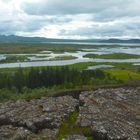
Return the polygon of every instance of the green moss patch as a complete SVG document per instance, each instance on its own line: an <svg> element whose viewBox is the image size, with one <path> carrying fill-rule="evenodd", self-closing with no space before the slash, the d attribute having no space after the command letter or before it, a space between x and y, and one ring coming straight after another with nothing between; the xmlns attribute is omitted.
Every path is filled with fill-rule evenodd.
<svg viewBox="0 0 140 140"><path fill-rule="evenodd" d="M72 113L69 118L64 121L60 128L59 134L58 135L56 139L57 140L63 140L66 136L71 134L80 133L84 134L87 138L89 140L93 140L91 129L87 127L78 127L76 124L77 119L78 115L78 111L77 113L76 111Z"/></svg>

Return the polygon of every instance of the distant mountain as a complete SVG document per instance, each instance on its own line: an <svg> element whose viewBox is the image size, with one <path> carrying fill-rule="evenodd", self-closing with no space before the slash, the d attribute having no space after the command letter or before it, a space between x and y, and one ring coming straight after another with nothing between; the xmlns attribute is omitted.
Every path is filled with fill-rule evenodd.
<svg viewBox="0 0 140 140"><path fill-rule="evenodd" d="M140 43L140 39L131 39L127 40L115 39L110 39L106 40L100 40L100 42L107 43L131 43L129 44L133 43L131 44L137 44L138 43L139 44Z"/></svg>
<svg viewBox="0 0 140 140"><path fill-rule="evenodd" d="M36 37L25 37L12 35L8 36L2 35L0 35L0 43L39 43L43 42L47 40L46 38Z"/></svg>
<svg viewBox="0 0 140 140"><path fill-rule="evenodd" d="M140 39L131 39L127 40L115 39L105 39L107 40L103 39L105 40L100 39L96 39L82 40L78 40L62 39L54 39L39 37L26 37L11 35L7 36L3 35L0 35L0 43L117 43L115 44L120 43L124 44L122 43L135 44L140 44Z"/></svg>

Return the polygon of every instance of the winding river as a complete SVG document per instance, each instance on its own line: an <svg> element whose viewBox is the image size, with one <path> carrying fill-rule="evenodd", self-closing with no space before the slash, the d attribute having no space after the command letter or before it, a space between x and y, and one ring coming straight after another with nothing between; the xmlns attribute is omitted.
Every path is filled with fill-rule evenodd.
<svg viewBox="0 0 140 140"><path fill-rule="evenodd" d="M0 68L8 68L25 67L29 67L46 66L60 66L69 65L82 62L111 62L124 63L124 62L128 63L130 62L135 64L140 64L140 59L104 59L96 59L84 58L83 56L87 54L100 54L98 55L104 54L121 53L135 54L140 55L140 47L117 47L113 48L108 47L104 48L100 48L94 49L96 48L90 49L81 49L81 51L73 52L74 53L66 52L58 54L56 54L50 51L47 51L41 52L37 54L0 54L0 60L5 59L9 55L23 55L28 56L29 62L24 62L10 63L6 63L0 64ZM68 60L61 60L51 61L49 60L56 57L60 56L58 57L68 56L72 56L76 57L76 59Z"/></svg>

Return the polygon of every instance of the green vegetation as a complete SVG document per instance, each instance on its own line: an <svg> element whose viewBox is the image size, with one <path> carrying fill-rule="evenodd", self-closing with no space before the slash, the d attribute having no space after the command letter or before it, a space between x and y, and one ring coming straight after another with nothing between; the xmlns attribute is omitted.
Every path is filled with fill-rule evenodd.
<svg viewBox="0 0 140 140"><path fill-rule="evenodd" d="M37 58L46 58L50 56L48 56L34 56Z"/></svg>
<svg viewBox="0 0 140 140"><path fill-rule="evenodd" d="M83 48L87 48L96 47L98 46L79 45L75 45L59 44L30 44L32 43L26 44L28 43L22 44L10 44L6 43L8 44L0 44L0 54L15 54L30 53L37 53L43 51L52 51L57 53L70 52L75 52L82 49Z"/></svg>
<svg viewBox="0 0 140 140"><path fill-rule="evenodd" d="M70 56L60 56L50 59L51 61L60 60L69 60L76 59L78 57Z"/></svg>
<svg viewBox="0 0 140 140"><path fill-rule="evenodd" d="M94 71L88 71L82 70L84 71L80 71L71 67L71 68L64 66L66 67L60 67L36 68L32 68L24 70L25 69L20 68L10 72L11 71L0 72L0 90L1 88L0 97L0 101L4 101L8 100L19 99L23 98L24 99L37 98L45 95L46 97L46 90L50 90L51 89L56 90L56 88L63 89L71 89L83 87L107 85L115 85L119 83L120 82L116 80L116 81L103 71L99 69ZM35 90L37 89L42 89L40 90Z"/></svg>
<svg viewBox="0 0 140 140"><path fill-rule="evenodd" d="M42 43L38 44L28 43L22 44L14 43L12 44L6 43L4 44L0 44L0 54L14 54L31 53L36 53L44 51L53 51L55 53L71 52L75 52L80 50L83 49L97 49L101 47L110 47L108 48L115 47L119 47L116 45L117 46L112 45L114 46L109 45L111 46L103 45L85 45L69 44L48 44Z"/></svg>
<svg viewBox="0 0 140 140"><path fill-rule="evenodd" d="M115 80L120 80L124 82L134 80L140 79L140 74L126 70L114 70L108 69L110 70L105 70L111 77L112 78L117 79Z"/></svg>
<svg viewBox="0 0 140 140"><path fill-rule="evenodd" d="M9 55L11 56L7 56L6 59L0 60L0 63L7 63L20 62L29 61L28 56L23 56L13 55Z"/></svg>
<svg viewBox="0 0 140 140"><path fill-rule="evenodd" d="M40 99L42 97L46 97L56 95L60 94L58 93L68 92L72 90L74 90L74 88L70 89L72 88L68 88L66 89L65 87L61 86L52 86L54 87L46 88L45 87L39 88L31 89L24 87L26 88L22 89L22 92L19 92L16 88L8 89L6 88L0 89L0 103L10 101L8 100L15 101L16 101L20 99L30 100L35 99ZM75 90L78 90L85 89L85 87L75 87ZM91 89L90 87L86 87L86 89Z"/></svg>
<svg viewBox="0 0 140 140"><path fill-rule="evenodd" d="M83 57L92 58L106 59L127 59L140 58L140 55L136 55L123 53L114 53L112 54L105 54L101 55L95 54L88 54Z"/></svg>
<svg viewBox="0 0 140 140"><path fill-rule="evenodd" d="M78 127L76 124L77 119L78 115L78 112L73 112L68 119L64 120L64 121L60 128L59 133L56 139L57 140L61 140L65 138L65 136L72 134L79 133L81 133L85 135L88 139L89 140L93 140L92 133L91 129L87 127Z"/></svg>
<svg viewBox="0 0 140 140"><path fill-rule="evenodd" d="M68 89L76 89L89 88L89 89L100 86L114 86L123 84L129 81L140 79L139 69L134 70L124 70L124 68L122 68L123 64L113 64L119 67L121 68L119 69L109 69L99 70L101 69L93 70L81 70L81 68L83 68L87 66L88 65L93 65L93 63L80 63L77 65L75 64L70 66L58 67L51 67L29 68L21 69L23 68L13 69L4 69L0 70L0 102L4 102L10 100L26 99L29 100L35 98L39 98L43 96L48 96L52 95L57 91L62 91ZM125 66L128 66L131 68L131 64Z"/></svg>
<svg viewBox="0 0 140 140"><path fill-rule="evenodd" d="M93 79L103 79L105 78L105 74L104 72L100 70L92 71L79 71L75 69L69 69L71 68L64 66L66 67L56 68L49 67L47 68L31 68L28 72L24 72L22 68L19 68L16 72L12 73L0 73L0 88L8 88L10 89L14 87L20 91L25 87L33 89L35 88L46 87L46 88L51 87L55 85L57 86L60 85L69 86L73 87L77 85L83 85L87 84L91 82L92 84Z"/></svg>

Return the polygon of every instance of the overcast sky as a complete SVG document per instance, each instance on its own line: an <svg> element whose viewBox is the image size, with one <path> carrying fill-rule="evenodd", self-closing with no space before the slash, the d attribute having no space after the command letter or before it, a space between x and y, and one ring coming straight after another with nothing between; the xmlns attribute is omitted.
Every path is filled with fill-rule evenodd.
<svg viewBox="0 0 140 140"><path fill-rule="evenodd" d="M37 36L51 38L66 38L83 39L90 38L88 39L95 38L140 38L140 0L0 0L0 34L9 35L13 34L23 36Z"/></svg>

